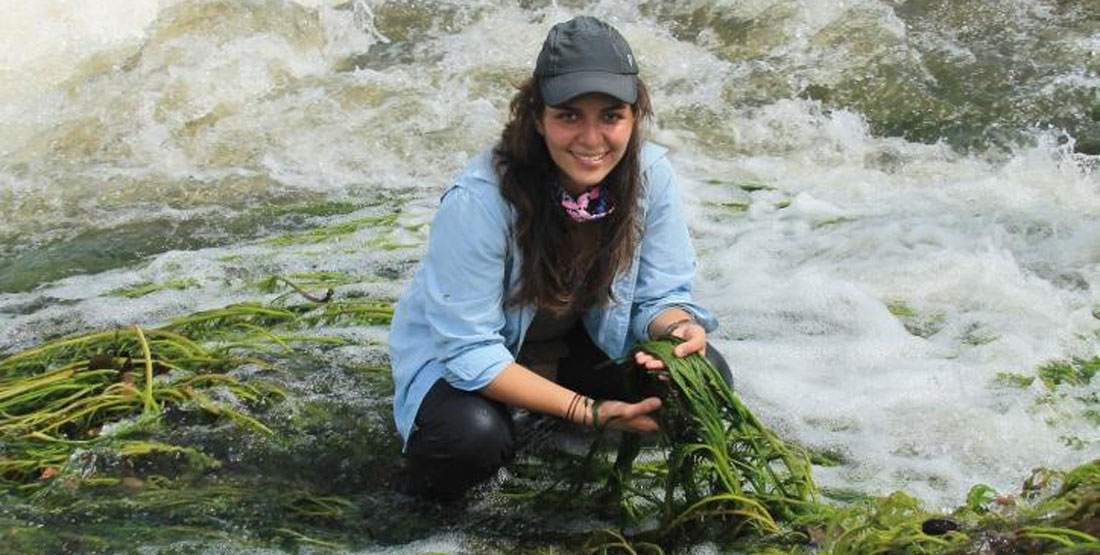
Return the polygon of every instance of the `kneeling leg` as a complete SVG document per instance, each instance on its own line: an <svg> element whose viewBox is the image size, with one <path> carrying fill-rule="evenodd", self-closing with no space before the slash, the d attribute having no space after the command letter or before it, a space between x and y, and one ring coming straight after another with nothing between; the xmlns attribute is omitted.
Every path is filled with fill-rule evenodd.
<svg viewBox="0 0 1100 555"><path fill-rule="evenodd" d="M416 417L414 430L407 443L407 454L414 488L441 499L454 499L462 496L469 488L490 477L502 466L511 460L515 450L512 420L506 407L475 392L457 390L441 378L431 388L423 401Z"/></svg>

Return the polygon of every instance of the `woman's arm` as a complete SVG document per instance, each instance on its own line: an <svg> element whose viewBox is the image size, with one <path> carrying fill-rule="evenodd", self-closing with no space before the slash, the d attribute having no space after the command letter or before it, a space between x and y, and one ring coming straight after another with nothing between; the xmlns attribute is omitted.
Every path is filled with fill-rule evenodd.
<svg viewBox="0 0 1100 555"><path fill-rule="evenodd" d="M656 337L670 335L685 340L674 349L674 354L681 357L697 352L705 354L707 329L718 325L711 314L694 303L691 292L696 263L688 228L683 216L675 174L667 160L661 159L647 170L649 189L649 205L641 248L632 327L636 337ZM637 363L654 371L665 367L660 361L644 353L638 353L635 358Z"/></svg>
<svg viewBox="0 0 1100 555"><path fill-rule="evenodd" d="M696 261L687 224L683 216L675 174L667 160L662 158L646 170L647 184L647 206L637 265L637 274L632 302L631 331L634 338L643 339L665 334L664 328L678 316L690 316L704 328L713 330L718 324L711 314L693 301L692 285L695 275ZM653 325L660 316L665 327Z"/></svg>
<svg viewBox="0 0 1100 555"><path fill-rule="evenodd" d="M502 371L480 392L488 398L534 411L567 419L582 425L592 425L593 410L592 406L595 401L561 386L516 363L512 363ZM658 397L651 397L636 403L609 400L600 402L597 411L600 424L612 429L634 432L644 432L657 430L657 424L650 414L662 405Z"/></svg>

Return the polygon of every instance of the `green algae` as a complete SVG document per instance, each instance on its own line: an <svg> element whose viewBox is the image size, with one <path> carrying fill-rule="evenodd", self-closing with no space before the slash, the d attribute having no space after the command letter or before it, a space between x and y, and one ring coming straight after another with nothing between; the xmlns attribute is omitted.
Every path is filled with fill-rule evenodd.
<svg viewBox="0 0 1100 555"><path fill-rule="evenodd" d="M297 245L306 245L339 240L366 228L391 226L395 224L397 217L396 213L375 216L366 216L343 222L314 227L303 232L283 235L267 240L265 244L278 247Z"/></svg>
<svg viewBox="0 0 1100 555"><path fill-rule="evenodd" d="M380 398L392 387L385 365L327 361L316 343L329 335L302 336L301 331L318 326L387 324L393 304L360 298L317 304L266 305L242 303L183 316L157 328L108 330L57 339L0 359L0 432L4 439L0 457L0 495L6 496L0 519L8 525L0 536L14 552L124 551L135 545L182 545L200 538L203 544L222 542L236 549L262 548L301 549L309 545L342 550L388 537L391 512L372 511L397 469L399 447L388 429L388 406L316 399L317 385L303 385L321 369L345 387L334 386L332 396L350 387ZM315 346L308 351L294 348L298 344Z"/></svg>
<svg viewBox="0 0 1100 555"><path fill-rule="evenodd" d="M1027 376L1020 374L1009 372L998 372L993 382L996 385L1006 387L1025 389L1031 386L1034 382L1036 378L1035 376Z"/></svg>
<svg viewBox="0 0 1100 555"><path fill-rule="evenodd" d="M198 466L211 466L193 448L164 445L151 440L148 432L165 412L174 407L191 408L215 418L221 418L257 432L272 434L272 430L246 412L267 406L284 396L281 386L263 379L242 380L228 374L240 366L270 368L273 362L248 353L264 353L271 344L286 348L290 339L279 338L279 332L341 321L386 323L393 310L378 301L347 301L318 308L308 307L271 308L255 304L240 304L189 315L157 328L145 330L137 326L62 338L0 359L0 433L6 438L4 456L0 461L0 484L18 489L37 488L40 480L57 475L57 466L79 449L114 447L122 457L139 457L156 452L172 452L184 455ZM116 427L116 433L100 435L107 427Z"/></svg>
<svg viewBox="0 0 1100 555"><path fill-rule="evenodd" d="M292 280L300 285L313 287L320 286L334 287L344 285L356 283L363 281L362 277L357 275L345 272L323 271L316 271L312 272L293 272L286 275L287 279Z"/></svg>
<svg viewBox="0 0 1100 555"><path fill-rule="evenodd" d="M32 244L17 237L12 239L0 238L0 292L19 292L28 291L41 284L78 274L89 274L126 266L141 261L147 257L172 250L193 250L224 245L259 236L268 229L298 229L308 226L313 218L341 215L355 211L364 205L337 201L305 199L271 198L265 200L262 207L254 209L246 205L239 207L240 212L225 216L179 220L155 219L117 224L108 229L86 229L65 237L39 244ZM9 243L13 246L10 252L2 247Z"/></svg>
<svg viewBox="0 0 1100 555"><path fill-rule="evenodd" d="M108 293L108 295L129 298L139 298L157 292L164 290L184 290L192 288L199 287L199 283L195 280L190 278L176 278L160 283L145 282L117 289Z"/></svg>
<svg viewBox="0 0 1100 555"><path fill-rule="evenodd" d="M260 407L282 394L277 386L257 380L242 381L224 374L225 368L248 360L205 348L167 327L145 330L135 327L63 338L12 355L0 361L0 433L5 439L4 457L0 462L0 486L34 492L60 473L59 465L71 463L74 452L95 449L114 449L121 458L139 458L159 453L176 453L200 469L215 464L191 447L162 444L151 431L163 413L173 407L193 406L215 418L221 418L266 434L271 430L240 408L213 401L206 391L215 387L245 406ZM113 433L103 434L104 428L116 428Z"/></svg>
<svg viewBox="0 0 1100 555"><path fill-rule="evenodd" d="M843 554L884 553L1017 553L1048 552L1085 553L1100 547L1096 522L1100 513L1100 459L1065 472L1039 469L1025 482L1018 495L1002 495L984 483L973 487L964 505L950 512L925 510L917 499L901 491L885 496L870 496L855 492L817 490L809 474L809 461L835 462L778 440L752 417L713 368L700 355L679 359L670 355L673 342L661 340L637 346L664 360L674 384L664 396L659 462L634 465L631 478L620 475L631 467L621 460L639 455L636 447L619 448L619 457L613 465L588 465L594 481L607 481L602 498L619 506L620 527L594 533L584 548L591 553L666 552L703 540L713 541L729 550L759 553L814 553ZM713 459L699 464L685 464L685 454L706 452ZM705 390L713 390L724 401L719 407L706 399ZM660 525L644 525L658 518ZM832 502L817 500L819 493Z"/></svg>
<svg viewBox="0 0 1100 555"><path fill-rule="evenodd" d="M974 347L978 347L996 341L999 337L987 331L983 325L975 322L967 325L960 334L959 339L963 344Z"/></svg>
<svg viewBox="0 0 1100 555"><path fill-rule="evenodd" d="M708 179L703 182L709 185L720 186L725 187L734 188L747 193L751 193L759 191L768 191L779 190L775 187L751 181L728 181L717 179Z"/></svg>
<svg viewBox="0 0 1100 555"><path fill-rule="evenodd" d="M762 424L740 400L712 366L701 355L678 360L672 353L673 341L654 341L637 346L666 362L674 386L666 397L667 411L661 415L661 429L670 451L662 520L666 532L706 515L740 517L757 531L778 532L777 518L789 517L797 512L799 506L815 499L816 491L810 472L809 458L800 448L784 443Z"/></svg>
<svg viewBox="0 0 1100 555"><path fill-rule="evenodd" d="M805 448L810 461L814 466L825 467L835 467L842 466L850 462L849 457L840 450L828 448L810 448Z"/></svg>
<svg viewBox="0 0 1100 555"><path fill-rule="evenodd" d="M1060 385L1074 386L1087 386L1100 368L1100 356L1092 359L1075 358L1070 360L1058 360L1049 362L1039 367L1038 376L1049 390L1053 390Z"/></svg>
<svg viewBox="0 0 1100 555"><path fill-rule="evenodd" d="M457 509L410 498L400 492L401 463L387 399L393 387L385 357L350 362L329 349L341 343L312 344L304 330L322 326L382 325L392 314L392 302L354 297L304 304L293 294L269 304L243 303L180 317L159 328L146 329L152 363L173 366L152 380L154 394L185 380L203 399L178 402L168 395L155 394L156 409L146 413L140 364L135 364L133 417L88 438L75 433L54 442L28 437L9 442L47 461L26 472L19 484L5 485L8 502L0 512L5 545L29 551L112 551L139 544L186 551L198 545L226 545L236 549L325 550L342 551L406 543L446 529L475 535L464 551L530 553L663 553L710 541L724 549L758 553L970 553L994 541L1021 552L1084 552L1094 548L1100 484L1100 460L1066 472L1038 471L1017 495L1005 496L984 485L975 486L963 507L950 512L929 511L903 492L881 497L815 487L809 466L845 464L843 454L785 443L758 421L703 357L673 358L669 340L638 345L666 361L673 379L667 383L638 378L635 388L665 388L658 445L593 432L595 447L579 454L557 451L522 455L509 469L512 477L481 495L487 502ZM89 362L83 379L110 381L110 365L125 365L124 357L92 361L85 355L108 341L133 355L141 348L135 331L111 330L56 340L1 360L0 368L47 385L75 363ZM339 273L286 274L312 286L353 278ZM285 280L272 280L270 294L297 293ZM264 428L229 418L220 408L238 412ZM35 371L34 362L46 360L52 373ZM188 365L201 365L202 373L186 374ZM24 388L5 398L28 395L34 388Z"/></svg>
<svg viewBox="0 0 1100 555"><path fill-rule="evenodd" d="M720 202L711 203L715 206L727 209L736 212L746 212L750 207L752 202L744 201L726 201Z"/></svg>
<svg viewBox="0 0 1100 555"><path fill-rule="evenodd" d="M894 299L886 302L886 308L893 315L898 318L909 333L918 337L927 338L936 334L946 325L947 317L943 312L920 312L901 300Z"/></svg>

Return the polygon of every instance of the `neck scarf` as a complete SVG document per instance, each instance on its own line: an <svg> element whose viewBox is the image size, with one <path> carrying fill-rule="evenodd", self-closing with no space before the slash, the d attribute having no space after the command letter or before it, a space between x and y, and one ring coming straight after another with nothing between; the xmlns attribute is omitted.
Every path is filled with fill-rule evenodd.
<svg viewBox="0 0 1100 555"><path fill-rule="evenodd" d="M557 187L561 206L572 219L577 222L587 222L603 218L612 212L614 208L609 205L607 192L603 184L588 189L575 197L569 194L559 183Z"/></svg>

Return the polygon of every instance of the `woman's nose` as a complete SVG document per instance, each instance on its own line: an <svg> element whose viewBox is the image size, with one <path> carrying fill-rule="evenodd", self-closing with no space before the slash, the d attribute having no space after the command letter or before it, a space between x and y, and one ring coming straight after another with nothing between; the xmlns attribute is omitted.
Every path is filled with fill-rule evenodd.
<svg viewBox="0 0 1100 555"><path fill-rule="evenodd" d="M585 145L598 145L601 139L598 121L592 120L587 120L584 123L578 137L579 142Z"/></svg>

